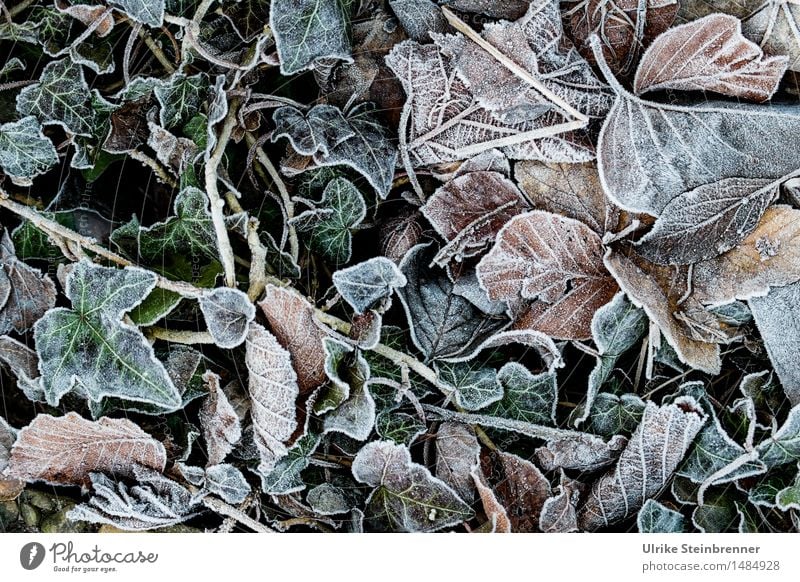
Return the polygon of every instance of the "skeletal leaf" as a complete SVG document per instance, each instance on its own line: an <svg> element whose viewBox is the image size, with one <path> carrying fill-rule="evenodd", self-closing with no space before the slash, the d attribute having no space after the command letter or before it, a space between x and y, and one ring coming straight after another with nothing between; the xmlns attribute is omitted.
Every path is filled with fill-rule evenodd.
<svg viewBox="0 0 800 582"><path fill-rule="evenodd" d="M460 260L480 254L493 243L498 232L512 217L526 210L528 206L518 189L511 180L496 172L480 171L465 174L454 179L437 189L420 210L447 244L438 254L435 259L438 264L443 266L452 259Z"/></svg>
<svg viewBox="0 0 800 582"><path fill-rule="evenodd" d="M555 417L558 391L556 374L552 372L545 372L538 374L533 374L524 366L516 362L508 362L497 372L496 379L502 390L502 398L484 410L485 414L543 425L555 425Z"/></svg>
<svg viewBox="0 0 800 582"><path fill-rule="evenodd" d="M202 404L199 413L199 419L207 449L208 465L216 465L221 463L243 436L239 417L221 387L219 376L211 372L206 372L203 377L209 392Z"/></svg>
<svg viewBox="0 0 800 582"><path fill-rule="evenodd" d="M760 47L743 36L741 30L741 22L738 18L724 14L714 14L671 29L658 37L645 53L638 67L634 84L634 91L640 95L648 91L671 89L695 91L708 91L759 102L768 101L775 92L788 64L788 57L765 57Z"/></svg>
<svg viewBox="0 0 800 582"><path fill-rule="evenodd" d="M109 4L118 8L134 20L153 27L160 27L163 22L166 0L109 0Z"/></svg>
<svg viewBox="0 0 800 582"><path fill-rule="evenodd" d="M496 371L492 368L476 368L468 363L448 363L444 362L436 364L438 382L447 393L452 393L458 406L469 411L479 410L503 398L503 388L498 380Z"/></svg>
<svg viewBox="0 0 800 582"><path fill-rule="evenodd" d="M540 515L539 528L544 533L566 533L578 531L577 515L576 506L583 488L582 484L566 477L562 470L558 493L544 502Z"/></svg>
<svg viewBox="0 0 800 582"><path fill-rule="evenodd" d="M400 272L395 263L384 257L374 257L368 260L338 271L334 273L332 278L337 290L347 302L358 314L363 314L371 307L380 301L391 296L395 288L402 287L406 284L405 276Z"/></svg>
<svg viewBox="0 0 800 582"><path fill-rule="evenodd" d="M87 503L81 504L69 511L68 518L72 520L111 525L120 529L131 531L143 531L171 526L181 523L197 515L201 508L199 500L181 485L157 472L149 469L138 467L133 470L138 484L133 485L117 482L101 473L91 473L90 478L94 495Z"/></svg>
<svg viewBox="0 0 800 582"><path fill-rule="evenodd" d="M539 519L543 505L551 493L550 484L534 464L513 454L498 451L484 455L481 459L481 466L486 479L500 502L506 509L513 532L529 533L538 531Z"/></svg>
<svg viewBox="0 0 800 582"><path fill-rule="evenodd" d="M684 517L679 512L675 511L652 499L648 499L639 511L637 515L637 525L639 533L682 533L684 530Z"/></svg>
<svg viewBox="0 0 800 582"><path fill-rule="evenodd" d="M204 488L209 492L220 497L225 501L232 504L242 503L250 492L251 488L242 474L237 468L230 464L214 464L206 468Z"/></svg>
<svg viewBox="0 0 800 582"><path fill-rule="evenodd" d="M640 252L645 258L660 264L690 264L713 258L735 247L755 229L768 205L777 197L778 182L760 179L729 178L704 185L675 197L666 205L651 231L639 241Z"/></svg>
<svg viewBox="0 0 800 582"><path fill-rule="evenodd" d="M536 449L536 457L543 469L549 471L558 469L571 470L577 470L589 472L598 470L612 464L620 455L627 443L627 439L617 434L607 442L593 434L576 432L549 440L545 446Z"/></svg>
<svg viewBox="0 0 800 582"><path fill-rule="evenodd" d="M617 101L605 121L598 143L598 162L602 184L610 199L624 209L659 216L673 199L700 186L728 178L777 180L800 167L800 152L786 147L800 130L800 109L794 106L765 106L711 102L695 106L669 105L645 101L616 86Z"/></svg>
<svg viewBox="0 0 800 582"><path fill-rule="evenodd" d="M259 473L267 474L275 467L275 463L287 455L288 451L286 443L292 435L297 427L296 401L300 393L296 374L292 366L290 353L284 349L273 335L256 323L251 323L246 343L246 363L249 373L248 392L250 396L255 441L260 455Z"/></svg>
<svg viewBox="0 0 800 582"><path fill-rule="evenodd" d="M476 499L475 483L472 474L473 467L477 466L480 447L474 431L469 425L450 422L445 422L440 425L436 435L435 447L436 453L435 475L448 485L466 502L471 503Z"/></svg>
<svg viewBox="0 0 800 582"><path fill-rule="evenodd" d="M348 24L344 6L335 0L274 0L270 7L270 27L273 32L280 60L280 67L282 75L291 75L314 67L319 59L336 59L351 63L350 45L347 32Z"/></svg>
<svg viewBox="0 0 800 582"><path fill-rule="evenodd" d="M49 276L17 259L13 243L6 230L0 240L0 264L8 282L9 287L6 300L0 304L0 335L13 330L19 333L24 333L33 327L34 323L44 315L46 311L54 306L56 298L55 286Z"/></svg>
<svg viewBox="0 0 800 582"><path fill-rule="evenodd" d="M182 405L181 397L161 362L155 357L153 349L138 329L122 321L122 316L141 303L155 285L155 274L136 268L117 269L101 267L84 260L75 265L66 280L66 296L72 300L72 309L60 307L50 309L33 327L43 387L49 403L55 406L66 393L74 391L94 402L110 397L147 403L165 411L175 410Z"/></svg>
<svg viewBox="0 0 800 582"><path fill-rule="evenodd" d="M325 335L315 322L313 307L298 293L269 284L265 291L265 297L259 304L267 319L271 330L280 343L291 354L291 362L297 374L297 382L302 394L307 394L326 381L325 366L325 359L322 349L322 340Z"/></svg>
<svg viewBox="0 0 800 582"><path fill-rule="evenodd" d="M201 296L199 300L199 304L210 333L215 342L219 347L228 349L236 347L244 341L248 331L248 326L255 317L255 307L250 301L246 294L236 289L221 287Z"/></svg>
<svg viewBox="0 0 800 582"><path fill-rule="evenodd" d="M401 263L400 268L407 280L406 286L398 290L409 324L414 345L430 360L448 358L471 352L508 323L504 319L487 317L469 301L453 292L454 285L442 270L428 267L430 252L426 245L418 245L409 251Z"/></svg>
<svg viewBox="0 0 800 582"><path fill-rule="evenodd" d="M161 472L166 464L166 454L163 445L129 420L105 418L95 421L85 420L76 413L70 412L62 417L55 417L40 413L27 427L21 429L13 446L8 464L8 472L10 476L29 482L41 481L57 485L89 484L89 473L100 472L122 476L133 476L134 467L143 466Z"/></svg>
<svg viewBox="0 0 800 582"><path fill-rule="evenodd" d="M789 69L797 72L800 68L800 39L798 39L798 26L800 22L800 7L791 0L766 0L762 2L748 2L748 12L742 15L743 19L742 28L745 36L758 43L767 54L780 55L785 55L789 57Z"/></svg>
<svg viewBox="0 0 800 582"><path fill-rule="evenodd" d="M800 363L797 358L798 350L800 346L800 310L800 283L794 283L789 286L772 288L766 296L753 298L749 302L750 308L770 359L787 396L793 405L800 403Z"/></svg>
<svg viewBox="0 0 800 582"><path fill-rule="evenodd" d="M595 399L589 419L589 427L591 431L602 436L609 438L617 434L631 434L639 424L645 407L644 401L638 396L630 393L619 396L607 393L599 393Z"/></svg>
<svg viewBox="0 0 800 582"><path fill-rule="evenodd" d="M300 214L292 219L291 224L302 233L307 233L309 247L336 265L346 263L350 260L352 253L352 231L361 224L366 215L366 205L362 195L348 179L336 178L328 183L323 193L322 199L316 207Z"/></svg>
<svg viewBox="0 0 800 582"><path fill-rule="evenodd" d="M428 469L411 461L411 456L407 448L384 441L374 441L365 445L358 453L353 461L352 472L356 480L374 488L367 501L365 517L373 529L385 531L418 532L430 532L455 525L472 517L473 511L453 490L442 481L432 476Z"/></svg>
<svg viewBox="0 0 800 582"><path fill-rule="evenodd" d="M585 530L593 530L613 524L625 518L642 507L646 500L656 495L666 486L674 471L686 453L689 446L706 419L696 402L688 397L671 404L660 406L648 401L640 424L622 453L616 466L594 483L590 494L579 511L579 526Z"/></svg>
<svg viewBox="0 0 800 582"><path fill-rule="evenodd" d="M591 336L590 324L595 311L610 300L617 291L617 286L602 264L602 250L600 237L580 221L536 210L515 217L500 231L495 245L477 266L478 279L492 300L515 301L521 299L539 299L524 320L525 328L538 330L560 339L581 339Z"/></svg>
<svg viewBox="0 0 800 582"><path fill-rule="evenodd" d="M79 135L91 136L95 119L95 112L89 101L90 91L81 66L73 63L71 59L63 59L48 63L44 68L37 83L24 88L17 96L17 111L24 116L33 115L44 125L53 124L62 125L67 131Z"/></svg>
<svg viewBox="0 0 800 582"><path fill-rule="evenodd" d="M445 31L447 27L446 21L441 11L435 3L430 0L389 0L389 5L409 37L417 41L424 42L430 40L430 32L440 33Z"/></svg>
<svg viewBox="0 0 800 582"><path fill-rule="evenodd" d="M0 169L18 186L31 186L33 178L44 173L58 162L58 157L52 142L43 134L41 126L35 117L29 116L15 122L11 122L0 125Z"/></svg>
<svg viewBox="0 0 800 582"><path fill-rule="evenodd" d="M311 456L319 445L320 439L319 435L308 433L299 438L289 450L287 455L278 461L270 472L261 475L263 493L274 495L287 495L294 492L301 491L307 487L300 473L309 466Z"/></svg>
<svg viewBox="0 0 800 582"><path fill-rule="evenodd" d="M767 209L756 227L739 245L726 253L695 265L693 296L704 304L719 305L729 303L736 299L750 299L767 294L771 288L786 286L800 280L800 268L797 263L800 256L800 211L783 205L776 205Z"/></svg>
<svg viewBox="0 0 800 582"><path fill-rule="evenodd" d="M288 106L277 108L273 114L276 129L272 137L273 141L287 136L293 149L302 156L311 156L318 166L347 165L363 176L375 190L381 198L385 198L391 188L396 158L396 148L390 141L388 133L366 103L352 109L345 115L337 107L330 105L317 105L305 114L294 107ZM322 2L333 2L336 0L311 0Z"/></svg>

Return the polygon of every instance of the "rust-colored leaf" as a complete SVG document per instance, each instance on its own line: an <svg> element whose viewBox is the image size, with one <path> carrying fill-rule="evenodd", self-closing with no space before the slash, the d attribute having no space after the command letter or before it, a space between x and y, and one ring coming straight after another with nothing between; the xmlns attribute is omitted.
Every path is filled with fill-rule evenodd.
<svg viewBox="0 0 800 582"><path fill-rule="evenodd" d="M549 482L534 464L510 453L494 452L482 456L481 463L482 471L500 503L505 507L512 531L528 533L538 531L539 518L542 506L551 493Z"/></svg>
<svg viewBox="0 0 800 582"><path fill-rule="evenodd" d="M239 417L220 386L220 377L211 371L204 373L203 378L209 391L199 411L199 418L207 448L208 459L207 466L219 465L233 449L234 445L241 439L242 433Z"/></svg>

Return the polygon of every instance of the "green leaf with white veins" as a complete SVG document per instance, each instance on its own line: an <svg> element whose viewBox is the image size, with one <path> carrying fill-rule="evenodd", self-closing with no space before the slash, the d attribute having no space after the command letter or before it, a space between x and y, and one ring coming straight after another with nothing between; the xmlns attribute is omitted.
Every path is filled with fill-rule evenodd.
<svg viewBox="0 0 800 582"><path fill-rule="evenodd" d="M58 162L57 153L51 141L43 135L41 126L35 117L29 116L19 121L0 125L0 167L17 186L30 186L33 178L45 172L51 167Z"/></svg>
<svg viewBox="0 0 800 582"><path fill-rule="evenodd" d="M152 348L138 329L122 322L123 315L138 305L156 285L155 274L136 268L115 269L97 266L87 261L80 261L67 278L65 295L72 300L72 309L56 308L50 310L35 324L34 333L43 389L49 403L55 406L65 394L74 391L95 402L107 397L150 403L166 411L176 410L182 403L181 396L162 364L155 356Z"/></svg>
<svg viewBox="0 0 800 582"><path fill-rule="evenodd" d="M154 93L161 107L160 112L160 123L166 130L185 124L196 114L208 95L209 78L203 73L187 76L181 73L176 73L165 82L155 86Z"/></svg>
<svg viewBox="0 0 800 582"><path fill-rule="evenodd" d="M88 98L90 94L89 87L85 80L82 67L74 63L68 58L49 63L44 67L39 82L23 89L17 97L17 111L22 115L33 115L43 124L60 124L69 132L80 135L91 136L94 130L94 121L95 113L91 106Z"/></svg>
<svg viewBox="0 0 800 582"><path fill-rule="evenodd" d="M159 27L163 24L163 20L165 9L165 0L109 0L109 4L121 10L131 18L136 21L154 27Z"/></svg>
<svg viewBox="0 0 800 582"><path fill-rule="evenodd" d="M337 0L273 0L270 9L270 26L273 32L280 61L280 70L283 75L291 75L304 70L312 69L317 59L324 58L340 59L351 64L350 45L347 32L348 22L341 3Z"/></svg>

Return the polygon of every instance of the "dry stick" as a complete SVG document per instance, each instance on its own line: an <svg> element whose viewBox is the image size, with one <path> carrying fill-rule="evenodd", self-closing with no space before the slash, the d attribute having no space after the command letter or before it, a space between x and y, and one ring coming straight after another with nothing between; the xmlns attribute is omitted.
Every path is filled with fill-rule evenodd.
<svg viewBox="0 0 800 582"><path fill-rule="evenodd" d="M279 533L263 524L255 520L236 508L226 503L219 499L212 497L205 497L202 502L206 507L220 514L234 519L239 523L249 528L258 533Z"/></svg>
<svg viewBox="0 0 800 582"><path fill-rule="evenodd" d="M253 217L249 217L247 227L246 238L251 254L251 260L247 266L249 267L249 285L247 293L250 300L255 302L264 290L268 281L266 273L266 263L267 249L262 243L258 233L260 225L259 220ZM226 192L225 198L229 206L234 213L241 213L245 212L238 200L233 192Z"/></svg>
<svg viewBox="0 0 800 582"><path fill-rule="evenodd" d="M148 328L146 333L151 338L187 345L196 345L205 344L210 345L216 343L209 332L204 332L184 330L176 330L153 326Z"/></svg>
<svg viewBox="0 0 800 582"><path fill-rule="evenodd" d="M217 183L218 177L217 172L232 132L237 122L236 111L238 104L238 99L234 98L230 104L229 109L218 137L217 143L213 152L206 162L204 173L205 177L206 193L209 199L212 221L219 249L220 259L224 269L225 283L228 287L236 287L234 254L229 238L223 210L225 204L219 194Z"/></svg>
<svg viewBox="0 0 800 582"><path fill-rule="evenodd" d="M588 125L589 118L575 108L562 98L554 93L544 84L501 52L493 45L484 39L473 29L446 7L442 7L442 11L451 26L463 34L487 52L512 73L531 86L543 96L564 111L569 117Z"/></svg>
<svg viewBox="0 0 800 582"><path fill-rule="evenodd" d="M178 184L158 162L146 154L138 150L131 150L129 153L130 157L137 161L138 161L150 168L156 175L161 182L166 184L173 188L177 188Z"/></svg>
<svg viewBox="0 0 800 582"><path fill-rule="evenodd" d="M145 44L154 56L171 76L177 69L167 58L160 46L144 28L138 28L138 36L143 40Z"/></svg>
<svg viewBox="0 0 800 582"><path fill-rule="evenodd" d="M16 16L28 8L32 3L33 5L34 0L24 0L9 10L9 14L12 18Z"/></svg>

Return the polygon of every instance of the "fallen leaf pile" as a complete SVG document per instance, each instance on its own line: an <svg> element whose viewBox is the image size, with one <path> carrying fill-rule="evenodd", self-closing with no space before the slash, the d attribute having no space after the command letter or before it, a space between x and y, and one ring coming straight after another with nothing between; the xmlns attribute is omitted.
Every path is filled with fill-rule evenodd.
<svg viewBox="0 0 800 582"><path fill-rule="evenodd" d="M610 0L239 0L26 0L0 8L0 322L0 531L268 531L537 532L616 531L786 532L800 529L800 8L796 1Z"/></svg>

